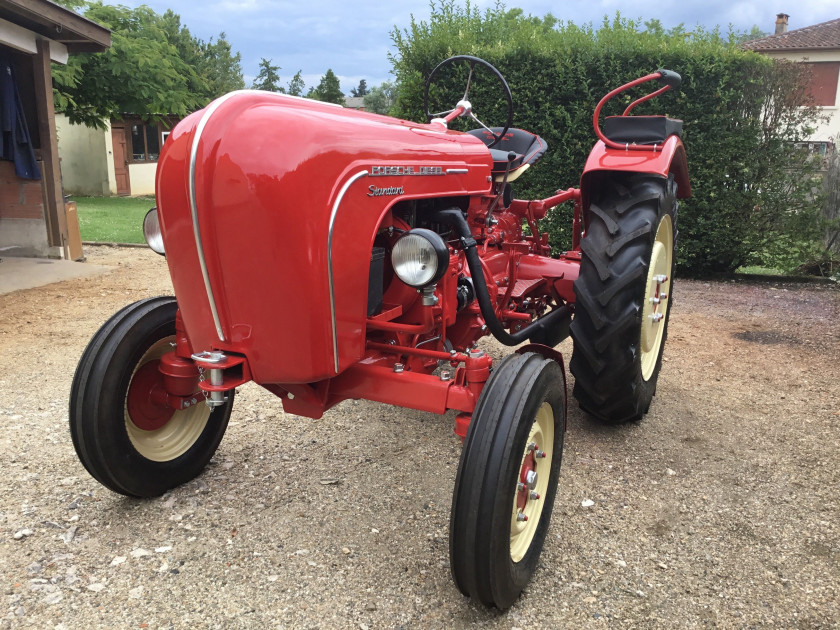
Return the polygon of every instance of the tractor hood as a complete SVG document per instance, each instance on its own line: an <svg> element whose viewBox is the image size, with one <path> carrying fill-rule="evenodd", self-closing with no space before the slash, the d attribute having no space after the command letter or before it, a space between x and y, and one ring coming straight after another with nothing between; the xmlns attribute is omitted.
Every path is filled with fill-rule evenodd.
<svg viewBox="0 0 840 630"><path fill-rule="evenodd" d="M217 349L246 355L255 381L262 383L305 383L330 378L363 357L370 254L377 227L392 204L405 199L471 195L489 193L492 159L483 142L469 135L299 98L251 90L230 93L182 121L167 139L157 168L156 195L168 265L188 336L195 352Z"/></svg>

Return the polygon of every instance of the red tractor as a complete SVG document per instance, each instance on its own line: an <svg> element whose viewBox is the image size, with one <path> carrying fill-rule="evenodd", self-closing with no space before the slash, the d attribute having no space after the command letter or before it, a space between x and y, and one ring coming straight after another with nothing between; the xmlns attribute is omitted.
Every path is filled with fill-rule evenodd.
<svg viewBox="0 0 840 630"><path fill-rule="evenodd" d="M593 123L598 140L588 159L579 186L536 201L515 199L511 184L542 157L547 145L538 135L511 127L513 108L510 90L498 70L478 58L458 55L435 67L426 85L426 125L279 94L245 91L228 94L178 124L163 147L156 176L157 207L147 215L144 228L150 247L166 256L176 296L142 300L119 311L94 335L76 370L70 400L71 433L78 456L91 475L113 491L137 497L154 497L199 475L218 447L233 408L235 389L251 380L280 397L285 412L316 418L346 399L368 399L440 414L457 409L455 432L465 441L455 483L450 525L451 568L459 590L489 606L510 607L534 572L547 530L558 480L566 422L566 383L562 356L553 348L571 333L576 397L584 410L606 423L634 420L646 413L654 395L666 335L673 270L677 199L691 194L680 121L658 116L629 116L634 106L679 85L678 74L660 69L611 92L596 107ZM562 202L574 202L574 247L554 258L537 222ZM481 74L502 91L507 116L502 127L486 127L468 99ZM463 97L440 114L429 112L436 79L457 66L467 78ZM599 126L600 109L614 95L651 80L665 85ZM489 334L510 347L529 341L497 365L475 344ZM466 133L449 128L458 118L473 120L478 128Z"/></svg>

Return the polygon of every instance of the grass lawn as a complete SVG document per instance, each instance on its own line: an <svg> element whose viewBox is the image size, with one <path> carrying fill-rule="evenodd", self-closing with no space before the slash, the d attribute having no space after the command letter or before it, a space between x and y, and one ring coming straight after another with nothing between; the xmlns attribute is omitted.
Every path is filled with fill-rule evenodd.
<svg viewBox="0 0 840 630"><path fill-rule="evenodd" d="M70 197L77 205L82 240L100 242L145 243L142 227L143 220L149 209L155 205L154 197L74 197Z"/></svg>
<svg viewBox="0 0 840 630"><path fill-rule="evenodd" d="M742 266L735 270L736 274L758 275L779 276L787 276L791 274L781 269L769 267L753 266Z"/></svg>

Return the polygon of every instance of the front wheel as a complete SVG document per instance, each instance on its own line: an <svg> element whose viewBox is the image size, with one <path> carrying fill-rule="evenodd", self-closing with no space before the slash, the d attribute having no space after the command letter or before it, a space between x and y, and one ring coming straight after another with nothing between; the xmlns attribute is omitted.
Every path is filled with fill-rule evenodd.
<svg viewBox="0 0 840 630"><path fill-rule="evenodd" d="M637 420L647 412L656 389L667 333L672 295L677 210L676 185L672 175L668 179L647 175L614 175L602 183L593 195L586 234L581 244L582 256L579 276L573 285L576 296L575 316L570 328L574 343L570 369L575 378L574 394L583 409L605 423L616 423Z"/></svg>
<svg viewBox="0 0 840 630"><path fill-rule="evenodd" d="M151 403L151 391L162 384L162 377L157 368L161 357L174 348L177 304L173 297L158 297L139 301L118 312L95 334L82 356L73 380L69 412L71 434L76 452L88 472L103 485L118 493L139 497L156 496L197 476L204 468L216 450L224 434L232 409L234 392L230 390L226 404L212 409L202 402L180 410Z"/></svg>
<svg viewBox="0 0 840 630"><path fill-rule="evenodd" d="M565 381L562 369L557 363L532 353L508 356L493 373L484 388L474 411L462 452L454 490L450 524L450 559L454 580L462 593L487 605L505 609L512 605L535 571L548 528L558 481L565 430Z"/></svg>

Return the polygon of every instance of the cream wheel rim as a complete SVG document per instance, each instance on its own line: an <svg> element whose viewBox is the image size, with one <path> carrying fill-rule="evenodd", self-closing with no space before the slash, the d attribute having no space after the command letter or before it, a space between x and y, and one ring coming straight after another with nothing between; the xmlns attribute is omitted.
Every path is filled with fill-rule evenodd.
<svg viewBox="0 0 840 630"><path fill-rule="evenodd" d="M643 309L640 340L642 377L644 381L648 381L654 373L663 340L671 289L671 276L673 257L673 225L670 215L665 215L661 220L657 229L650 260Z"/></svg>
<svg viewBox="0 0 840 630"><path fill-rule="evenodd" d="M183 410L176 410L169 421L163 426L155 430L149 431L141 429L133 423L129 414L126 395L124 406L124 418L126 430L130 441L139 454L147 459L158 462L165 462L173 460L187 452L202 435L212 410L205 404L201 403ZM132 379L139 368L151 361L159 359L173 348L176 338L172 336L161 340L152 346L142 357L132 373Z"/></svg>
<svg viewBox="0 0 840 630"><path fill-rule="evenodd" d="M521 461L514 494L510 538L510 554L513 562L519 562L527 554L536 533L545 502L545 497L548 487L553 457L554 429L554 412L549 402L543 402L535 416ZM532 488L527 481L527 474L530 470L537 474Z"/></svg>

